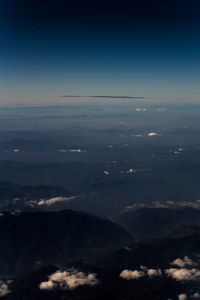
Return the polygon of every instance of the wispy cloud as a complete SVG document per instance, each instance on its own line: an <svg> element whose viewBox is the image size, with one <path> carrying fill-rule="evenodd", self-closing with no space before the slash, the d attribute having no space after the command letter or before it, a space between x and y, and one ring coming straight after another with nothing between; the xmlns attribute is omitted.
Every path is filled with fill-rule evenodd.
<svg viewBox="0 0 200 300"><path fill-rule="evenodd" d="M100 98L117 99L147 99L147 97L135 96L115 95L63 95L60 97L65 98Z"/></svg>
<svg viewBox="0 0 200 300"><path fill-rule="evenodd" d="M54 204L58 202L69 202L75 199L77 197L75 196L67 197L59 196L57 197L55 197L47 200L41 199L37 204L41 206L41 205L45 205L49 206Z"/></svg>

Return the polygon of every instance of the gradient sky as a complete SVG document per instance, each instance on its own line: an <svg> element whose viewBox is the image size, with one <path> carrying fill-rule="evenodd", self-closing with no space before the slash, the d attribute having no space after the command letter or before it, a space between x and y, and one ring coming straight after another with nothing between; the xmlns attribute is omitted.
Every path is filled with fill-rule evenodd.
<svg viewBox="0 0 200 300"><path fill-rule="evenodd" d="M96 1L32 0L1 0L0 8L0 104L48 104L53 103L64 104L69 98L61 98L62 95L119 95L146 97L164 101L175 100L198 101L200 96L199 80L200 76L200 0L165 0Z"/></svg>

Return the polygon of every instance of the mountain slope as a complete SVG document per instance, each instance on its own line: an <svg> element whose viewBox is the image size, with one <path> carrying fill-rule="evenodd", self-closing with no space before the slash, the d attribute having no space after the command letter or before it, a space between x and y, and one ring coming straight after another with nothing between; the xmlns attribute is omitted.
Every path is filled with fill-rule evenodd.
<svg viewBox="0 0 200 300"><path fill-rule="evenodd" d="M159 238L164 238L171 235L175 237L175 233L177 230L177 236L183 226L200 225L200 210L192 208L186 207L182 209L155 208L144 208L136 210L121 214L115 217L115 221L121 225L128 230L139 243L144 242L149 242ZM187 231L182 231L182 236L186 236L192 234L192 227L189 231L189 227Z"/></svg>
<svg viewBox="0 0 200 300"><path fill-rule="evenodd" d="M185 237L178 239L166 238L168 239L159 240L153 243L149 244L134 244L130 246L119 249L107 255L96 264L107 268L111 268L116 267L125 269L129 268L133 269L138 268L143 264L149 268L154 268L158 267L165 268L169 265L169 263L178 258L188 256L192 258L197 258L200 253L200 234Z"/></svg>
<svg viewBox="0 0 200 300"><path fill-rule="evenodd" d="M86 260L95 258L99 255L120 247L130 244L133 240L130 234L118 225L110 221L82 212L76 212L69 210L58 212L40 212L15 214L11 213L5 213L0 216L0 274L15 274L30 270L40 265L52 263L66 263L73 260L82 259Z"/></svg>

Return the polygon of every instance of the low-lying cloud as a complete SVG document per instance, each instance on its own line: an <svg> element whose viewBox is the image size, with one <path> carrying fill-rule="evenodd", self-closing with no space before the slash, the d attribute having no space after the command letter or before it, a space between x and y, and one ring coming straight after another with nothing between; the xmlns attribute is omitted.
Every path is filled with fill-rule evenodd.
<svg viewBox="0 0 200 300"><path fill-rule="evenodd" d="M198 265L187 256L186 256L182 259L178 258L174 260L171 264L172 265L174 265L182 268L188 266L194 266Z"/></svg>
<svg viewBox="0 0 200 300"><path fill-rule="evenodd" d="M188 295L185 293L181 293L183 294L178 295L178 300L187 300L189 296L189 299L200 299L200 293L198 292L193 293L195 294Z"/></svg>
<svg viewBox="0 0 200 300"><path fill-rule="evenodd" d="M161 134L155 132L152 132L148 133L149 138L150 137L155 136L160 136Z"/></svg>
<svg viewBox="0 0 200 300"><path fill-rule="evenodd" d="M70 150L64 149L60 149L59 152L64 153L70 152L73 153L83 153L87 151L80 149L68 149Z"/></svg>
<svg viewBox="0 0 200 300"><path fill-rule="evenodd" d="M192 296L191 294L191 298L194 299L200 299L200 293L199 292L195 292Z"/></svg>
<svg viewBox="0 0 200 300"><path fill-rule="evenodd" d="M122 278L127 280L138 279L145 276L152 277L157 276L161 276L162 274L162 273L161 269L149 269L146 267L141 265L140 270L130 270L126 269L121 272L119 276Z"/></svg>
<svg viewBox="0 0 200 300"><path fill-rule="evenodd" d="M187 296L184 292L182 295L181 293L178 297L178 300L187 300L188 297Z"/></svg>
<svg viewBox="0 0 200 300"><path fill-rule="evenodd" d="M11 293L11 292L8 287L8 281L4 282L6 281L0 280L0 297L3 297L8 294Z"/></svg>
<svg viewBox="0 0 200 300"><path fill-rule="evenodd" d="M200 209L200 200L198 199L195 201L179 201L177 202L169 200L164 202L156 201L153 202L148 204L142 203L135 203L132 205L127 206L123 209L126 211L132 209L145 208L143 207L154 208L169 208L174 209L186 207L191 207L196 209ZM137 173L139 170L136 169Z"/></svg>
<svg viewBox="0 0 200 300"><path fill-rule="evenodd" d="M124 279L130 280L134 279L138 279L145 276L145 273L143 271L133 270L134 271L130 270L123 270L120 274L119 276Z"/></svg>
<svg viewBox="0 0 200 300"><path fill-rule="evenodd" d="M41 206L45 205L50 206L56 203L61 202L69 202L75 199L77 197L75 196L67 197L59 196L57 197L56 197L46 200L43 199L38 202L37 204L40 206Z"/></svg>
<svg viewBox="0 0 200 300"><path fill-rule="evenodd" d="M98 280L95 273L94 275L93 273L88 274L81 272L75 269L68 269L70 270L62 271L59 270L54 273L48 277L48 281L43 281L45 282L40 283L39 288L42 290L53 290L59 288L62 290L71 290L84 285L94 286L98 284Z"/></svg>
<svg viewBox="0 0 200 300"><path fill-rule="evenodd" d="M162 275L162 271L159 269L148 269L147 272L147 274L149 277L160 276Z"/></svg>
<svg viewBox="0 0 200 300"><path fill-rule="evenodd" d="M147 108L136 108L136 112L142 112L140 111L146 112L147 110Z"/></svg>
<svg viewBox="0 0 200 300"><path fill-rule="evenodd" d="M166 275L176 280L177 281L192 281L199 280L200 278L200 270L195 268L190 269L184 268L179 268L181 269L175 268L170 268L165 270Z"/></svg>

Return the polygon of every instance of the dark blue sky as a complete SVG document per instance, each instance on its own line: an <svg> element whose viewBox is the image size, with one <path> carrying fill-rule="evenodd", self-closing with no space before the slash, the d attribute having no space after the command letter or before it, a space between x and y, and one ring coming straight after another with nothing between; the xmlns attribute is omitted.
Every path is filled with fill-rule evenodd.
<svg viewBox="0 0 200 300"><path fill-rule="evenodd" d="M67 100L59 96L64 95L120 95L148 97L154 99L172 100L181 99L198 101L200 94L199 85L200 71L200 42L199 38L200 28L200 1L194 0L152 1L148 0L112 1L87 1L17 0L2 0L0 4L0 40L1 44L0 55L0 98L1 104L10 103L62 103Z"/></svg>

